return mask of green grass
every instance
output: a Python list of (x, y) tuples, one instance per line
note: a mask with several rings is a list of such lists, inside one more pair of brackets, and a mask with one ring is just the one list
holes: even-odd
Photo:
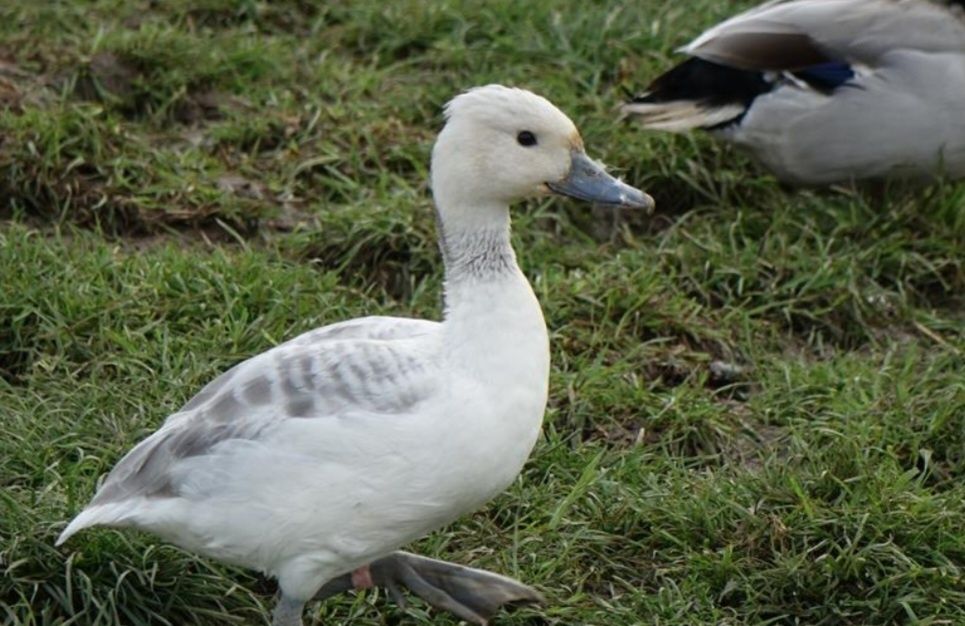
[[(693, 0), (686, 3), (355, 2), (349, 3), (182, 1), (163, 3), (99, 1), (0, 5), (0, 402), (0, 621), (11, 626), (264, 623), (274, 585), (133, 533), (87, 530), (61, 551), (51, 545), (61, 527), (91, 497), (98, 477), (216, 373), (303, 330), (348, 317), (374, 313), (438, 316), (440, 268), (426, 183), (428, 155), (443, 103), (461, 88), (493, 81), (527, 86), (551, 98), (578, 121), (590, 151), (658, 198), (655, 216), (613, 215), (563, 201), (530, 202), (515, 213), (515, 243), (551, 328), (554, 366), (544, 434), (519, 481), (485, 509), (417, 543), (417, 551), (514, 575), (546, 591), (548, 606), (498, 616), (499, 624), (965, 624), (965, 186), (788, 192), (741, 156), (705, 138), (650, 135), (615, 120), (612, 107), (669, 61), (674, 47), (744, 4)], [(375, 592), (335, 599), (312, 609), (318, 623), (448, 623), (419, 602), (403, 612)]]

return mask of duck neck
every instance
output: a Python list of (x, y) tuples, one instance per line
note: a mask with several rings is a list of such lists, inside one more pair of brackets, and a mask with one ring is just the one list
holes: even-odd
[(445, 264), (445, 278), (447, 289), (462, 283), (493, 282), (520, 273), (510, 241), (509, 211), (507, 206), (497, 204), (492, 206), (439, 213), (440, 244)]
[(549, 357), (547, 331), (539, 304), (528, 281), (519, 268), (510, 242), (509, 207), (504, 206), (475, 207), (470, 211), (440, 211), (440, 237), (445, 263), (445, 302), (443, 322), (443, 336), (450, 355), (455, 356), (452, 367), (472, 371), (481, 379), (506, 389), (521, 385), (530, 388), (546, 387)]
[(439, 219), (440, 243), (446, 268), (446, 287), (465, 282), (491, 282), (519, 272), (512, 246), (509, 241), (509, 207), (494, 206), (483, 209), (470, 209), (459, 212), (457, 219)]
[(519, 268), (510, 241), (509, 208), (504, 204), (494, 203), (488, 206), (456, 207), (448, 205), (439, 211), (440, 242), (445, 266), (445, 319), (450, 322), (468, 318), (480, 319), (509, 314), (520, 293), (533, 294), (528, 283)]

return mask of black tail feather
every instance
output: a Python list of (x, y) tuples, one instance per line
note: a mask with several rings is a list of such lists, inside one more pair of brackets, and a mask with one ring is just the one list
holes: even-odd
[(645, 93), (633, 99), (634, 103), (660, 103), (678, 101), (691, 101), (707, 107), (716, 107), (730, 105), (740, 105), (746, 108), (758, 95), (768, 92), (773, 88), (773, 84), (767, 81), (762, 72), (742, 70), (697, 58), (690, 58), (655, 79), (648, 87)]

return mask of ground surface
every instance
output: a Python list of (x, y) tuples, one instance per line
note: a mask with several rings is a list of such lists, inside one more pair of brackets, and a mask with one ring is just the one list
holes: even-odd
[[(9, 625), (263, 624), (274, 586), (253, 574), (221, 567), (134, 533), (88, 530), (58, 551), (52, 541), (117, 459), (219, 371), (305, 329), (363, 313), (438, 316), (440, 269), (426, 184), (427, 158), (442, 103), (463, 87), (495, 81), (527, 86), (550, 97), (578, 121), (590, 151), (657, 198), (655, 216), (617, 216), (562, 201), (531, 203), (516, 211), (515, 242), (551, 327), (554, 365), (544, 436), (519, 481), (489, 507), (417, 543), (414, 550), (514, 575), (545, 590), (549, 606), (498, 617), (498, 624), (965, 624), (965, 266), (965, 186), (789, 193), (739, 155), (700, 137), (666, 138), (616, 121), (612, 107), (671, 59), (673, 48), (739, 6), (702, 0), (674, 3), (503, 2), (389, 3), (378, 0), (338, 3), (178, 0), (170, 2), (5, 2), (0, 5), (0, 422), (0, 620)], [(372, 592), (313, 607), (312, 624), (454, 624), (416, 604), (404, 612)]]

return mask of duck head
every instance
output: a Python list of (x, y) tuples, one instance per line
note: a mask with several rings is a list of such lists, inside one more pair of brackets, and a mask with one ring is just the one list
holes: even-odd
[(596, 203), (650, 210), (654, 203), (649, 195), (607, 174), (602, 166), (586, 155), (581, 136), (571, 120), (546, 99), (523, 89), (489, 85), (472, 89), (454, 98), (445, 107), (446, 124), (439, 136), (432, 153), (432, 188), (441, 213), (460, 207), (504, 207), (520, 199), (553, 193)]

